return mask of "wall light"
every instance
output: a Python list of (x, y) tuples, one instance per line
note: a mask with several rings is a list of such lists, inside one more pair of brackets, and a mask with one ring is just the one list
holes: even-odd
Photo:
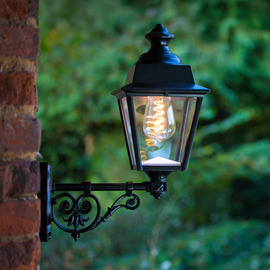
[[(76, 242), (81, 234), (94, 229), (107, 220), (116, 210), (123, 208), (134, 210), (140, 205), (139, 197), (132, 192), (136, 190), (145, 190), (159, 200), (168, 189), (166, 179), (172, 171), (186, 171), (188, 164), (203, 98), (210, 90), (195, 84), (191, 66), (182, 64), (178, 56), (172, 53), (167, 46), (174, 37), (162, 24), (158, 24), (145, 37), (151, 44), (150, 50), (139, 58), (136, 64), (129, 69), (125, 86), (111, 93), (117, 98), (130, 162), (131, 169), (145, 172), (151, 181), (140, 183), (134, 183), (130, 182), (124, 183), (102, 184), (86, 182), (79, 184), (56, 184), (51, 181), (51, 167), (45, 162), (40, 163), (41, 181), (41, 191), (39, 195), (41, 202), (41, 229), (40, 233), (41, 241), (48, 241), (51, 237), (51, 224), (52, 220), (61, 230), (70, 233)], [(91, 193), (95, 191), (116, 191), (125, 191), (125, 194), (118, 198), (102, 217), (99, 199)], [(89, 214), (91, 210), (96, 212), (95, 218), (87, 227), (85, 223), (90, 219), (83, 216)], [(68, 217), (63, 219), (67, 226), (61, 225), (56, 216), (59, 211)], [(82, 193), (77, 199), (67, 191), (81, 191)], [(64, 192), (52, 198), (51, 194), (56, 191)], [(121, 201), (126, 198), (126, 202), (121, 205)]]

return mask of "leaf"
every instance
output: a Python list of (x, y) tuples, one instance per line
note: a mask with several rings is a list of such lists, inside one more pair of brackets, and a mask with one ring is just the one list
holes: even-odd
[(145, 111), (145, 109), (146, 105), (142, 105), (138, 107), (137, 106), (136, 111), (138, 113), (144, 115)]

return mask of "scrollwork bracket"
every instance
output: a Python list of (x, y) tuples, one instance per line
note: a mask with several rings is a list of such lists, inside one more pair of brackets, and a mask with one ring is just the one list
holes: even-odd
[[(40, 237), (41, 241), (48, 241), (51, 237), (51, 222), (53, 222), (62, 230), (70, 234), (76, 242), (82, 233), (93, 230), (103, 223), (117, 211), (121, 208), (124, 208), (128, 210), (134, 210), (138, 208), (140, 204), (140, 200), (138, 196), (132, 192), (135, 190), (144, 190), (148, 192), (156, 198), (160, 198), (167, 189), (166, 183), (162, 178), (162, 181), (156, 180), (154, 182), (132, 183), (133, 182), (106, 184), (92, 184), (89, 182), (84, 182), (80, 184), (56, 184), (51, 181), (51, 167), (45, 162), (40, 163), (41, 185), (41, 190), (39, 196), (41, 200), (41, 224)], [(103, 216), (101, 216), (101, 205), (99, 199), (91, 191), (117, 191), (125, 191), (125, 194), (119, 197), (111, 206)], [(83, 193), (76, 198), (68, 191), (79, 191)], [(52, 198), (52, 193), (58, 192), (56, 196)], [(90, 214), (94, 214), (94, 218), (90, 218)]]

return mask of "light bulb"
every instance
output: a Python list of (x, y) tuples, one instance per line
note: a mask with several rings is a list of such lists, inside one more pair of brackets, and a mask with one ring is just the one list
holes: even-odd
[(176, 128), (174, 116), (172, 106), (171, 99), (170, 97), (156, 96), (149, 96), (147, 100), (144, 117), (143, 124), (143, 130), (145, 135), (150, 139), (163, 140), (170, 138), (175, 132)]

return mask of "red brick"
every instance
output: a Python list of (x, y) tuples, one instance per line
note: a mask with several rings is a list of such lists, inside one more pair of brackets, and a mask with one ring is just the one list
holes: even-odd
[(39, 120), (35, 119), (3, 119), (0, 123), (0, 152), (4, 152), (8, 151), (13, 152), (17, 152), (21, 151), (26, 152), (38, 152), (40, 147), (41, 139), (41, 128)]
[(17, 72), (19, 73), (13, 72), (15, 73), (0, 73), (0, 105), (35, 105), (35, 95), (34, 91), (35, 77), (35, 73), (23, 72)]
[(1, 222), (0, 225), (0, 237), (5, 236), (10, 236), (23, 235), (34, 234), (39, 231), (40, 225), (40, 219), (39, 221), (40, 213), (40, 199), (34, 199), (32, 200), (15, 200), (3, 202), (0, 203)]
[(0, 198), (11, 197), (28, 194), (34, 194), (39, 192), (40, 188), (40, 179), (39, 166), (39, 162), (35, 161), (29, 162), (31, 161), (19, 161), (21, 162), (6, 163), (0, 170)]
[(39, 264), (40, 260), (40, 243), (38, 237), (35, 237), (29, 240), (19, 243), (2, 243), (0, 246), (0, 264), (1, 269), (8, 270), (25, 270), (36, 269)]
[(32, 17), (37, 18), (38, 16), (38, 12), (39, 4), (38, 0), (15, 0), (17, 1), (11, 0), (1, 0), (0, 14), (0, 18), (12, 21), (14, 20), (27, 21), (27, 19)]
[(23, 26), (20, 25), (18, 26), (4, 24), (0, 24), (0, 56), (6, 56), (10, 57), (15, 56), (24, 58), (28, 58), (34, 61), (38, 57), (39, 51), (40, 34), (39, 29), (34, 27), (25, 25)]

